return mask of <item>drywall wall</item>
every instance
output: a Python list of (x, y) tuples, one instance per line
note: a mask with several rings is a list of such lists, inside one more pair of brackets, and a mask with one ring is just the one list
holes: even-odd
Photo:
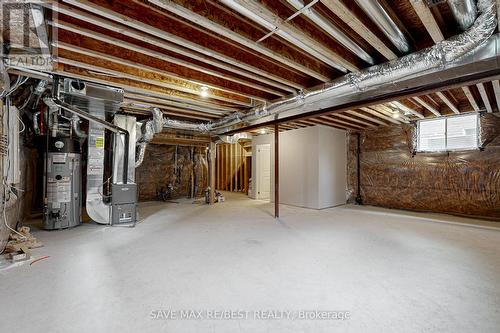
[[(418, 153), (413, 157), (414, 125), (408, 125), (384, 127), (363, 132), (361, 136), (360, 173), (361, 196), (365, 204), (394, 208), (468, 215), (500, 219), (500, 118), (494, 114), (482, 114), (481, 119), (481, 141), (484, 151), (477, 150), (445, 153)], [(354, 201), (357, 194), (356, 158), (357, 142), (355, 135), (351, 135), (349, 142), (348, 170), (350, 201)]]
[[(280, 203), (310, 208), (319, 209), (345, 204), (346, 200), (346, 175), (347, 171), (346, 164), (347, 155), (346, 146), (346, 132), (326, 126), (314, 126), (280, 133)], [(271, 144), (271, 169), (274, 170), (274, 135), (261, 135), (253, 138), (253, 152), (258, 144)], [(252, 155), (252, 179), (256, 179), (257, 175), (256, 153)], [(271, 202), (274, 198), (274, 174), (271, 173)], [(256, 197), (254, 192), (252, 198)]]
[(144, 162), (140, 167), (136, 169), (136, 180), (139, 190), (139, 201), (145, 201), (156, 200), (158, 191), (165, 191), (169, 184), (173, 186), (172, 198), (188, 197), (194, 185), (195, 196), (202, 196), (208, 184), (208, 168), (206, 154), (206, 149), (202, 147), (197, 147), (166, 145), (151, 144), (146, 151)]
[(318, 204), (319, 208), (324, 208), (344, 204), (346, 203), (347, 197), (346, 191), (347, 187), (347, 158), (346, 135), (345, 131), (329, 127), (319, 127), (319, 142), (318, 144), (319, 150), (318, 154), (319, 158), (319, 193)]
[(283, 132), (280, 135), (280, 202), (284, 204), (319, 209), (319, 203), (319, 132), (320, 126), (316, 127), (309, 127)]

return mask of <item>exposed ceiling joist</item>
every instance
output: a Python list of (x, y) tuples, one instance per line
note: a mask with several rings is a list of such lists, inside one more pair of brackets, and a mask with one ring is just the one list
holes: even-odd
[[(283, 20), (260, 3), (255, 0), (218, 0), (230, 7), (271, 31), (273, 31), (278, 35), (317, 59), (343, 72), (360, 70), (357, 66), (349, 62), (327, 47), (309, 36), (289, 23)], [(161, 2), (167, 2), (167, 0), (150, 0), (150, 2), (156, 3)]]
[[(122, 78), (145, 83), (164, 88), (169, 89), (172, 95), (178, 95), (179, 99), (189, 100), (190, 98), (182, 96), (176, 92), (182, 92), (195, 95), (199, 95), (199, 91), (174, 85), (170, 82), (151, 79), (144, 76), (130, 74), (128, 73), (110, 69), (103, 67), (59, 57), (57, 59), (57, 63), (64, 64), (90, 71), (107, 74), (104, 76), (110, 78), (108, 77)], [(245, 102), (221, 96), (215, 95), (212, 92), (208, 97), (212, 99), (244, 106), (252, 106), (251, 101)], [(109, 84), (113, 84), (111, 80)]]
[(208, 113), (217, 114), (221, 116), (225, 115), (230, 112), (238, 111), (238, 109), (221, 105), (217, 105), (204, 102), (186, 99), (182, 99), (160, 91), (156, 91), (118, 82), (111, 82), (107, 80), (96, 78), (96, 77), (79, 74), (58, 69), (54, 72), (63, 76), (70, 77), (106, 85), (110, 85), (122, 89), (127, 93), (133, 93), (154, 96), (162, 99), (166, 101), (176, 102), (184, 104), (188, 109), (190, 105), (197, 108), (202, 108)]
[[(243, 36), (209, 19), (191, 11), (185, 7), (177, 4), (170, 0), (151, 0), (150, 2), (160, 7), (185, 19), (201, 26), (222, 36), (247, 47), (285, 65), (325, 82), (331, 79), (313, 70), (302, 64), (296, 62)], [(63, 0), (66, 1), (76, 1), (74, 0)]]
[(378, 119), (377, 117), (373, 117), (368, 115), (361, 111), (351, 110), (347, 110), (349, 111), (345, 111), (345, 113), (357, 116), (357, 117), (365, 119), (369, 121), (377, 124), (383, 126), (387, 126), (388, 124), (383, 121)]
[[(61, 21), (51, 23), (54, 27), (75, 33), (109, 44), (143, 54), (147, 56), (153, 57), (169, 63), (185, 67), (199, 72), (205, 74), (220, 78), (243, 85), (265, 92), (279, 96), (284, 96), (285, 94), (277, 90), (232, 76), (219, 71), (213, 70), (205, 66), (201, 66), (194, 63), (171, 56), (115, 38), (68, 23)], [(251, 74), (246, 72), (244, 72), (249, 78), (259, 81), (265, 84), (276, 85), (276, 83)], [(237, 69), (232, 67), (221, 64), (223, 70), (231, 69), (236, 74), (242, 74), (243, 72)], [(289, 92), (295, 92), (295, 89), (281, 85), (277, 85), (277, 87)]]
[(483, 83), (479, 83), (476, 85), (478, 89), (484, 105), (488, 113), (492, 113), (493, 111), (491, 104), (489, 100), (487, 92)]
[(331, 115), (331, 116), (335, 118), (341, 118), (346, 120), (349, 122), (353, 122), (359, 124), (363, 125), (361, 126), (372, 127), (377, 127), (374, 124), (369, 122), (357, 119), (355, 117), (346, 115), (340, 113), (336, 114), (335, 113)]
[(499, 80), (496, 80), (492, 81), (493, 88), (494, 90), (495, 98), (497, 106), (497, 109), (500, 113), (500, 85)]
[[(212, 65), (235, 73), (243, 76), (251, 78), (282, 89), (290, 89), (290, 86), (298, 90), (304, 87), (297, 83), (249, 65), (179, 37), (165, 31), (149, 26), (120, 14), (102, 7), (98, 7), (86, 1), (63, 0), (82, 9), (101, 15), (109, 20), (102, 19), (95, 16), (60, 3), (56, 6), (53, 6), (53, 10), (69, 16), (98, 26), (148, 43), (162, 48)], [(258, 76), (252, 75), (250, 73), (258, 74)], [(118, 25), (110, 21), (120, 23)], [(238, 68), (244, 69), (242, 71), (236, 69)], [(125, 28), (127, 26), (133, 29)]]
[(441, 30), (432, 13), (428, 7), (424, 0), (410, 0), (410, 2), (426, 29), (435, 43), (442, 41), (444, 37)]
[[(333, 117), (328, 115), (324, 115), (319, 117), (320, 119), (328, 121), (334, 124), (338, 124), (346, 126), (349, 128), (359, 129), (363, 129), (367, 126), (362, 126), (349, 122), (339, 119)], [(319, 118), (315, 118), (313, 119), (317, 119)]]
[[(206, 84), (207, 83), (191, 80), (187, 80), (174, 73), (168, 72), (158, 68), (148, 66), (148, 65), (112, 56), (102, 53), (89, 50), (59, 41), (56, 47), (91, 57), (107, 61), (108, 62), (138, 69), (142, 72), (156, 74), (161, 74), (169, 78), (173, 79), (172, 89), (193, 93), (199, 93), (202, 86), (205, 86), (212, 89), (212, 91), (218, 91), (225, 92), (247, 98), (265, 102), (266, 100), (258, 96), (241, 93), (240, 91), (227, 89), (223, 87), (210, 85)], [(187, 88), (189, 85), (193, 85), (193, 89)], [(208, 96), (212, 99), (216, 97)]]
[(362, 37), (368, 42), (388, 60), (392, 60), (397, 58), (397, 55), (389, 48), (384, 44), (381, 39), (376, 36), (374, 32), (373, 32), (354, 15), (345, 4), (338, 0), (321, 0), (321, 2), (333, 12), (337, 16), (341, 19), (354, 30)]
[(394, 124), (400, 124), (402, 123), (395, 119), (370, 108), (366, 107), (363, 107), (359, 109), (374, 116), (385, 120), (390, 122)]
[(394, 101), (394, 102), (389, 103), (392, 104), (395, 108), (403, 111), (403, 113), (409, 113), (421, 119), (422, 119), (426, 118), (419, 112), (409, 107), (398, 101)]
[(424, 107), (429, 111), (435, 115), (435, 116), (440, 117), (441, 115), (441, 114), (436, 108), (426, 101), (421, 97), (413, 97), (413, 100)]
[(471, 105), (476, 112), (479, 112), (480, 110), (479, 106), (472, 93), (472, 92), (468, 86), (463, 86), (462, 89), (468, 100)]
[(436, 92), (436, 93), (443, 102), (456, 114), (460, 114), (460, 112), (457, 106), (446, 96), (444, 92)]

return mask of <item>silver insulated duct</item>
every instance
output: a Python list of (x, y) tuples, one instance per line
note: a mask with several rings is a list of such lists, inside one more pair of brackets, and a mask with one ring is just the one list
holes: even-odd
[(497, 23), (496, 12), (496, 0), (480, 0), (477, 7), (480, 14), (471, 27), (463, 33), (438, 43), (431, 47), (402, 57), (398, 59), (357, 72), (348, 74), (340, 78), (307, 90), (302, 91), (299, 95), (282, 98), (270, 104), (253, 108), (246, 115), (238, 112), (213, 122), (199, 124), (165, 119), (163, 123), (165, 127), (205, 132), (210, 131), (217, 131), (220, 135), (231, 126), (243, 122), (251, 122), (267, 116), (275, 116), (282, 112), (293, 109), (305, 112), (323, 109), (332, 105), (332, 101), (340, 97), (353, 96), (368, 90), (373, 90), (384, 84), (395, 83), (418, 76), (427, 71), (445, 66), (472, 51), (485, 42), (491, 37), (496, 28)]
[(397, 48), (401, 53), (405, 54), (410, 51), (410, 46), (406, 38), (399, 28), (386, 11), (380, 4), (377, 0), (355, 0), (356, 2), (362, 9), (380, 29), (386, 36)]
[(449, 6), (452, 12), (455, 19), (463, 31), (472, 26), (474, 22), (477, 15), (476, 0), (448, 0)]

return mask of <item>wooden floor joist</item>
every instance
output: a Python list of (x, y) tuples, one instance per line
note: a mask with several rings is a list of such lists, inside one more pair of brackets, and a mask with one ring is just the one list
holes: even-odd
[(488, 94), (483, 83), (479, 83), (476, 85), (478, 89), (484, 105), (488, 113), (492, 113), (493, 111), (491, 104), (488, 97)]
[[(141, 23), (109, 10), (103, 8), (90, 5), (86, 2), (87, 6), (82, 6), (83, 9), (87, 8), (90, 12), (98, 14), (109, 19), (104, 19), (88, 13), (60, 3), (52, 9), (58, 12), (76, 19), (119, 33), (182, 55), (249, 78), (286, 90), (293, 88), (298, 89), (304, 88), (302, 85), (252, 66), (181, 38), (167, 32), (147, 26)], [(76, 1), (72, 3), (80, 3)]]

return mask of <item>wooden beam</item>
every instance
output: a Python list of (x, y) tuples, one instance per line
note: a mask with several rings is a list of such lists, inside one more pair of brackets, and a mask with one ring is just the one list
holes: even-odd
[(481, 97), (483, 101), (485, 107), (488, 113), (492, 113), (493, 111), (492, 107), (489, 100), (487, 92), (483, 83), (479, 83), (476, 85), (479, 91)]
[(402, 124), (397, 120), (395, 119), (370, 108), (366, 107), (362, 107), (359, 109), (374, 116), (381, 118), (394, 124)]
[(443, 102), (456, 114), (460, 114), (460, 112), (457, 106), (446, 96), (444, 92), (436, 92), (436, 93)]
[(132, 103), (128, 101), (126, 101), (120, 105), (122, 108), (139, 110), (151, 111), (152, 108), (159, 108), (164, 114), (175, 115), (196, 119), (200, 119), (204, 120), (209, 121), (213, 120), (217, 118), (217, 116), (210, 116), (205, 113), (201, 112), (197, 112), (195, 111), (172, 107), (165, 106), (156, 104), (151, 104), (147, 103), (143, 104)]
[[(281, 18), (256, 0), (231, 0), (229, 6), (241, 13), (238, 9), (242, 8), (245, 13), (251, 13), (252, 16), (245, 15), (245, 16), (268, 29), (274, 29), (273, 32), (310, 55), (323, 62), (343, 72), (352, 71), (358, 71), (359, 69), (356, 65), (348, 61), (340, 56), (332, 50), (306, 34)], [(169, 0), (150, 0), (150, 2), (157, 3), (164, 3)], [(261, 24), (262, 20), (268, 24)], [(227, 4), (223, 0), (222, 3)], [(255, 16), (259, 16), (258, 20)]]
[(354, 117), (342, 114), (336, 114), (334, 113), (330, 115), (335, 118), (342, 118), (348, 120), (348, 122), (354, 122), (360, 124), (364, 126), (371, 127), (378, 127), (372, 123), (365, 121), (360, 120), (355, 118)]
[(209, 204), (212, 205), (215, 203), (215, 199), (216, 177), (216, 144), (212, 141), (209, 146), (209, 183), (210, 189)]
[[(268, 57), (285, 65), (295, 69), (305, 74), (309, 75), (325, 82), (329, 81), (330, 79), (319, 73), (280, 54), (259, 44), (254, 41), (239, 34), (226, 27), (221, 25), (182, 6), (177, 4), (170, 0), (151, 0), (150, 2), (170, 12), (196, 24), (201, 26), (222, 36), (247, 47)], [(76, 2), (81, 2), (84, 0), (65, 0), (63, 1), (71, 3)]]
[(426, 118), (419, 112), (409, 107), (398, 101), (396, 101), (388, 103), (391, 104), (396, 108), (399, 109), (404, 112), (408, 112), (412, 114), (421, 119), (422, 119)]
[(407, 117), (398, 110), (394, 110), (393, 108), (389, 107), (384, 104), (379, 104), (381, 105), (375, 105), (371, 107), (373, 109), (392, 118), (396, 119), (401, 122), (404, 123), (409, 123), (409, 118)]
[(423, 0), (410, 0), (410, 2), (426, 29), (435, 43), (442, 41), (444, 37), (439, 26), (430, 10), (427, 5)]
[(141, 72), (152, 74), (161, 74), (170, 80), (175, 88), (172, 89), (195, 93), (199, 93), (201, 87), (205, 86), (209, 88), (214, 92), (218, 94), (218, 91), (236, 95), (246, 98), (266, 102), (266, 99), (256, 95), (243, 93), (237, 90), (232, 89), (228, 89), (222, 86), (214, 85), (204, 82), (196, 80), (185, 78), (175, 73), (167, 71), (141, 63), (124, 59), (72, 45), (58, 40), (57, 45), (58, 48), (77, 53), (86, 56), (99, 59), (108, 62), (137, 69)]
[(279, 131), (278, 124), (274, 124), (274, 146), (275, 144), (274, 151), (275, 155), (274, 172), (274, 182), (275, 184), (274, 189), (275, 195), (274, 199), (275, 203), (275, 219), (279, 219), (280, 215), (280, 211), (279, 207), (280, 201), (280, 195), (279, 197), (280, 191), (280, 181), (279, 174), (280, 176), (279, 169), (280, 164), (279, 157)]
[(441, 113), (434, 107), (420, 97), (413, 97), (414, 102), (415, 101), (431, 112), (435, 115), (439, 117), (441, 116)]
[(166, 91), (159, 87), (159, 91), (146, 88), (148, 86), (136, 81), (124, 83), (120, 82), (116, 78), (108, 77), (105, 79), (98, 78), (94, 75), (82, 74), (72, 71), (57, 69), (55, 73), (65, 76), (102, 84), (108, 85), (124, 89), (127, 92), (151, 95), (159, 98), (163, 98), (167, 100), (180, 102), (206, 108), (206, 112), (217, 113), (215, 114), (223, 115), (229, 112), (238, 111), (238, 109), (222, 105), (195, 100), (175, 95), (170, 94), (170, 91)]
[(351, 123), (353, 122), (349, 122), (339, 119), (335, 118), (329, 115), (323, 115), (325, 116), (320, 116), (318, 120), (318, 118), (312, 118), (315, 120), (323, 122), (328, 121), (324, 124), (328, 124), (328, 123), (336, 125), (344, 125), (348, 127), (349, 128), (363, 129), (367, 126), (362, 126), (355, 124)]
[(213, 110), (207, 107), (190, 104), (183, 102), (174, 101), (155, 97), (155, 95), (151, 96), (146, 95), (137, 93), (133, 93), (125, 92), (124, 98), (132, 102), (139, 103), (143, 103), (153, 105), (164, 108), (176, 108), (213, 114), (220, 115), (226, 114), (226, 112), (221, 113), (221, 110)]
[(345, 4), (338, 0), (321, 0), (321, 2), (333, 12), (337, 16), (341, 19), (350, 27), (369, 43), (387, 59), (392, 60), (397, 58), (397, 55), (393, 52), (383, 43), (381, 39), (376, 36), (374, 32), (373, 32), (354, 15)]
[(499, 80), (493, 80), (492, 83), (494, 91), (497, 107), (497, 111), (499, 111), (500, 113), (500, 87)]
[[(172, 94), (176, 96), (176, 91), (187, 93), (197, 96), (199, 94), (201, 86), (198, 86), (198, 90), (191, 88), (187, 88), (179, 84), (178, 80), (169, 80), (165, 77), (161, 77), (160, 79), (152, 78), (155, 77), (154, 72), (141, 71), (139, 75), (135, 74), (131, 74), (128, 72), (115, 70), (105, 67), (93, 65), (89, 63), (77, 61), (62, 57), (58, 57), (56, 61), (57, 63), (64, 64), (83, 69), (106, 74), (118, 78), (122, 78), (147, 83), (156, 86), (172, 90)], [(253, 106), (250, 100), (243, 101), (222, 96), (215, 91), (211, 91), (207, 98), (235, 104), (247, 107)], [(181, 98), (189, 99), (187, 96)], [(136, 66), (136, 68), (140, 68), (140, 66)], [(192, 98), (192, 100), (196, 100), (196, 98)]]
[(472, 92), (468, 86), (463, 86), (462, 89), (468, 100), (471, 105), (476, 112), (479, 112), (480, 110), (479, 106), (476, 101), (472, 93)]
[(347, 110), (349, 111), (345, 111), (345, 113), (357, 116), (358, 117), (365, 119), (383, 126), (387, 126), (388, 124), (378, 119), (379, 118), (369, 116), (362, 112), (357, 111), (353, 110)]
[[(159, 59), (163, 61), (177, 65), (194, 70), (198, 72), (220, 78), (278, 96), (285, 96), (282, 92), (277, 90), (232, 76), (200, 65), (171, 56), (115, 38), (68, 23), (61, 21), (50, 23), (56, 28), (64, 30), (97, 40), (109, 44), (135, 52)], [(292, 93), (295, 92), (295, 89), (277, 83), (273, 81), (264, 79), (255, 75), (221, 63), (215, 62), (219, 66), (213, 65), (222, 69), (241, 75), (246, 76), (254, 80), (268, 84)], [(214, 61), (207, 60), (209, 64)]]
[[(285, 90), (291, 87), (298, 89), (304, 88), (302, 85), (265, 71), (237, 60), (184, 39), (162, 30), (147, 25), (107, 9), (91, 4), (87, 1), (84, 2), (79, 0), (70, 2), (74, 5), (107, 18), (103, 19), (60, 3), (56, 6), (49, 7), (54, 10), (63, 14), (92, 24), (142, 41), (191, 58), (232, 72)], [(128, 29), (120, 24), (122, 24), (133, 29)], [(247, 72), (257, 74), (257, 76), (253, 75)], [(118, 22), (119, 24), (113, 23), (112, 21)], [(236, 70), (240, 68), (243, 70)]]

